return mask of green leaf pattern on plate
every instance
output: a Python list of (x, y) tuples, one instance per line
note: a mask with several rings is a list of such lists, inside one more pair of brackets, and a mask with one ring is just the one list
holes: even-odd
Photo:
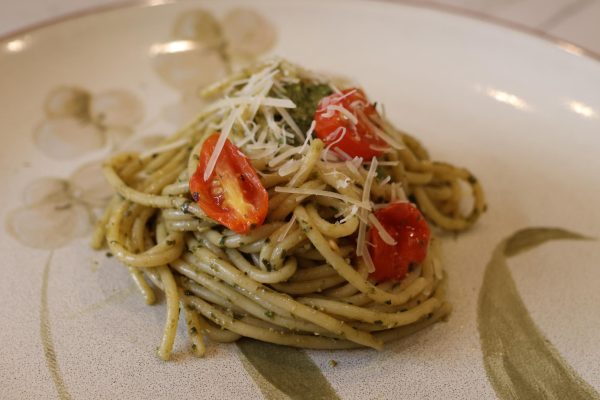
[(485, 368), (492, 386), (500, 399), (600, 399), (600, 395), (573, 370), (535, 324), (521, 298), (506, 262), (508, 258), (534, 248), (550, 240), (565, 239), (586, 239), (584, 236), (558, 228), (528, 228), (517, 232), (500, 243), (494, 251), (485, 271), (483, 282), (480, 291), (478, 309), (478, 325)]

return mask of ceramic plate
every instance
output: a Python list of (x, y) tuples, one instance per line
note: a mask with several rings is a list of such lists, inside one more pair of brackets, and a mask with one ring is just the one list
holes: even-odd
[[(0, 41), (0, 208), (2, 212), (0, 302), (0, 378), (2, 399), (84, 398), (301, 398), (310, 395), (323, 398), (364, 399), (533, 398), (535, 393), (552, 398), (597, 398), (600, 390), (599, 246), (596, 240), (559, 240), (532, 249), (538, 242), (570, 235), (560, 228), (592, 237), (600, 237), (600, 65), (571, 46), (559, 46), (541, 39), (468, 18), (410, 5), (373, 2), (303, 1), (285, 2), (261, 0), (250, 3), (202, 1), (132, 6), (95, 13), (38, 28)], [(180, 327), (172, 362), (161, 362), (154, 354), (163, 330), (164, 304), (146, 306), (129, 279), (127, 270), (105, 254), (88, 249), (89, 235), (94, 217), (109, 194), (99, 172), (99, 160), (115, 150), (148, 148), (159, 136), (171, 133), (201, 106), (195, 95), (199, 87), (252, 60), (276, 54), (315, 70), (343, 74), (363, 84), (371, 98), (383, 103), (392, 122), (421, 139), (435, 158), (463, 165), (474, 171), (486, 190), (490, 209), (473, 229), (461, 235), (443, 237), (444, 264), (449, 276), (449, 298), (455, 309), (448, 320), (388, 346), (385, 350), (315, 351), (275, 354), (281, 364), (280, 376), (260, 368), (233, 344), (210, 345), (204, 360), (192, 357), (184, 330)], [(317, 369), (308, 374), (285, 365), (285, 354)], [(561, 229), (525, 231), (502, 246), (503, 239), (531, 226)], [(224, 49), (213, 46), (223, 35), (228, 43)]]

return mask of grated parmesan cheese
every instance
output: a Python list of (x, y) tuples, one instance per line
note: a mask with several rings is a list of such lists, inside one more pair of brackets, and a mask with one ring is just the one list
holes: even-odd
[(375, 267), (369, 252), (367, 248), (366, 249), (366, 244), (363, 245), (362, 257), (363, 261), (364, 261), (367, 268), (367, 272), (369, 273), (373, 273), (375, 271)]
[(275, 157), (270, 160), (269, 159), (268, 165), (269, 167), (273, 167), (279, 164), (285, 160), (286, 160), (292, 156), (298, 154), (300, 150), (300, 147), (293, 147), (286, 145), (279, 147), (278, 151), (283, 150), (285, 151), (281, 152)]
[(336, 93), (337, 94), (341, 94), (341, 90), (335, 85), (332, 83), (330, 83), (328, 84), (332, 91)]
[(391, 181), (391, 175), (390, 177), (389, 175), (380, 182), (378, 183), (382, 186), (386, 184)]
[(333, 146), (341, 141), (347, 133), (347, 129), (341, 126), (337, 128), (326, 137), (325, 141), (334, 140), (328, 144), (326, 148), (322, 151), (321, 155), (321, 159), (325, 161), (329, 160), (329, 152), (332, 147)]
[(347, 160), (345, 163), (346, 167), (356, 176), (360, 176), (360, 174), (356, 166), (351, 160)]
[(143, 159), (151, 157), (155, 154), (159, 154), (182, 147), (190, 143), (188, 139), (181, 139), (176, 141), (159, 146), (156, 147), (140, 154), (140, 158)]
[(298, 140), (303, 140), (304, 136), (302, 132), (296, 123), (290, 115), (284, 108), (276, 107), (276, 109), (281, 116), (282, 116), (284, 120), (292, 130), (294, 134)]
[(311, 195), (327, 197), (335, 198), (368, 210), (370, 210), (372, 206), (368, 203), (363, 202), (342, 194), (334, 192), (324, 190), (305, 188), (296, 188), (278, 186), (274, 188), (275, 192), (285, 193), (300, 194), (309, 196)]
[(346, 177), (347, 178), (337, 180), (336, 183), (336, 189), (340, 189), (347, 188), (349, 185), (351, 181), (350, 178)]
[(335, 148), (334, 151), (336, 153), (340, 156), (341, 156), (341, 159), (350, 160), (353, 158), (347, 153), (339, 148)]
[[(347, 93), (337, 98), (326, 98), (323, 102), (322, 107), (316, 111), (321, 112), (326, 111), (327, 107), (332, 104), (338, 103), (345, 98), (348, 97), (357, 92), (357, 89), (353, 89)], [(330, 84), (331, 85), (333, 90), (337, 93), (341, 93), (341, 91)]]
[[(399, 165), (399, 161), (381, 161), (377, 163), (380, 166), (395, 166)], [(362, 163), (365, 165), (370, 165), (370, 161), (366, 161)]]
[[(359, 226), (357, 239), (357, 243), (356, 254), (359, 256), (364, 256), (364, 251), (366, 248), (365, 241), (366, 231), (367, 225), (365, 221), (367, 218), (366, 211), (367, 210), (363, 209), (359, 211)], [(376, 174), (377, 162), (378, 164), (377, 158), (373, 158), (363, 186), (362, 202), (370, 205), (370, 192), (372, 183)]]
[(251, 152), (247, 155), (251, 159), (261, 159), (275, 154), (279, 147), (274, 143), (257, 143), (255, 144), (246, 145), (246, 149), (250, 150), (255, 150), (259, 151), (262, 150), (262, 152)]
[[(236, 143), (237, 146), (241, 148), (243, 146), (252, 141), (255, 141), (256, 133), (258, 132), (259, 126), (252, 121), (251, 121), (246, 125), (242, 125), (245, 129), (245, 134), (244, 138)], [(252, 129), (251, 130), (247, 130), (247, 125), (251, 125)]]
[(241, 112), (241, 108), (236, 108), (231, 112), (229, 116), (225, 121), (214, 150), (210, 157), (205, 170), (203, 177), (204, 181), (208, 181), (208, 179), (213, 172), (219, 157), (235, 121), (239, 116)]
[(358, 206), (354, 205), (352, 205), (350, 211), (350, 213), (342, 219), (341, 218), (340, 223), (344, 223), (348, 221), (348, 220), (356, 215), (359, 209)]
[(351, 123), (355, 125), (358, 124), (358, 120), (356, 116), (344, 107), (340, 105), (331, 105), (327, 106), (326, 111), (322, 116), (324, 118), (329, 118), (334, 116), (336, 111), (340, 113), (349, 120), (351, 121)]
[(206, 107), (204, 113), (207, 113), (223, 109), (231, 108), (232, 106), (249, 105), (255, 104), (258, 100), (260, 106), (269, 107), (290, 108), (294, 108), (297, 106), (291, 100), (283, 98), (265, 97), (261, 99), (259, 96), (242, 96), (238, 97), (227, 97), (216, 102)]
[(365, 115), (363, 111), (358, 111), (361, 116), (363, 121), (371, 128), (376, 135), (384, 141), (390, 146), (395, 149), (400, 150), (404, 149), (405, 147), (404, 145), (396, 140), (386, 133), (371, 121), (371, 119)]
[(278, 170), (278, 174), (283, 177), (291, 174), (295, 172), (300, 168), (302, 164), (302, 160), (287, 160)]
[(396, 245), (397, 243), (395, 239), (391, 236), (376, 217), (374, 214), (370, 213), (368, 216), (368, 221), (372, 223), (372, 224), (377, 230), (378, 231), (381, 238), (386, 244), (391, 245)]
[(408, 197), (403, 187), (402, 188), (402, 183), (398, 183), (396, 186), (396, 190), (397, 200), (400, 201), (406, 202), (408, 201)]
[(294, 224), (296, 220), (296, 215), (294, 214), (292, 214), (292, 216), (290, 220), (287, 224), (284, 230), (281, 234), (277, 239), (277, 241), (278, 243), (284, 240), (291, 228)]
[[(256, 131), (249, 129), (244, 120), (252, 121), (260, 108), (274, 107), (280, 110), (287, 108), (295, 108), (295, 104), (290, 99), (266, 97), (274, 83), (274, 78), (279, 72), (277, 68), (280, 61), (276, 61), (267, 65), (263, 70), (251, 76), (240, 91), (233, 97), (227, 97), (209, 106), (205, 112), (228, 110), (229, 114), (223, 122), (215, 148), (209, 159), (204, 175), (204, 181), (208, 179), (213, 172), (224, 145), (235, 123), (238, 122), (244, 132), (244, 138), (241, 142), (242, 145), (253, 140)], [(268, 125), (276, 137), (280, 134), (280, 129), (275, 122), (271, 112), (265, 112)], [(262, 156), (273, 154), (277, 149), (266, 149)], [(250, 108), (248, 118), (241, 118), (248, 106)], [(280, 135), (285, 143), (285, 131)], [(284, 110), (279, 113), (286, 113)]]

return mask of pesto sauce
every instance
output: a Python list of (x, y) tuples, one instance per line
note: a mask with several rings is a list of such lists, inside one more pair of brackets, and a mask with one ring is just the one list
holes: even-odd
[(288, 97), (296, 104), (296, 108), (290, 109), (289, 112), (291, 116), (297, 124), (301, 131), (305, 132), (309, 129), (319, 102), (323, 98), (333, 93), (330, 87), (325, 84), (314, 84), (301, 82), (294, 84), (286, 85), (284, 88)]

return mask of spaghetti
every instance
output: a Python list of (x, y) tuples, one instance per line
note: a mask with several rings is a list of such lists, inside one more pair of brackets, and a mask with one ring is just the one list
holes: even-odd
[[(164, 145), (150, 152), (120, 154), (105, 162), (104, 175), (117, 192), (97, 225), (92, 244), (95, 249), (105, 245), (128, 269), (148, 304), (155, 301), (154, 286), (166, 294), (167, 317), (158, 356), (168, 360), (174, 343), (179, 314), (182, 309), (195, 355), (204, 355), (206, 338), (220, 342), (232, 342), (243, 336), (277, 344), (316, 349), (367, 347), (381, 349), (385, 342), (407, 335), (447, 316), (452, 310), (444, 295), (444, 274), (439, 260), (437, 239), (424, 236), (414, 254), (421, 254), (401, 271), (381, 272), (381, 255), (375, 247), (400, 251), (405, 244), (397, 223), (383, 219), (388, 211), (400, 204), (419, 227), (421, 211), (431, 224), (448, 231), (461, 231), (471, 226), (485, 209), (484, 195), (478, 182), (467, 170), (430, 160), (428, 153), (415, 138), (394, 128), (356, 89), (342, 90), (329, 80), (280, 60), (254, 66), (208, 88), (203, 94), (217, 98), (193, 123), (164, 141)], [(227, 156), (249, 164), (237, 173), (239, 188), (223, 178), (222, 161)], [(371, 136), (367, 148), (351, 148), (359, 129)], [(224, 198), (235, 206), (223, 213), (214, 210)], [(249, 216), (259, 208), (259, 202), (265, 213), (249, 223)], [(464, 198), (472, 199), (470, 210), (464, 215)], [(263, 189), (268, 205), (253, 194)], [(259, 177), (254, 183), (248, 167)], [(230, 222), (239, 217), (247, 225)], [(337, 119), (338, 127), (328, 126)]]

